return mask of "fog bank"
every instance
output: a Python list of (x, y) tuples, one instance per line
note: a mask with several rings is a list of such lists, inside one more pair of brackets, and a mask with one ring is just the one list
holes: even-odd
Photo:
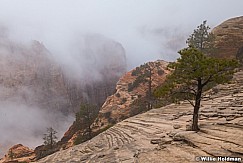
[(213, 27), (225, 20), (232, 17), (242, 15), (243, 0), (237, 0), (232, 1), (226, 0), (216, 0), (212, 1), (208, 0), (187, 0), (183, 1), (173, 0), (155, 0), (151, 1), (143, 0), (120, 0), (112, 1), (106, 0), (102, 1), (96, 0), (72, 0), (68, 1), (62, 0), (54, 0), (50, 1), (46, 0), (21, 0), (21, 4), (18, 0), (1, 0), (0, 5), (0, 22), (10, 27), (10, 33), (12, 38), (24, 41), (28, 41), (34, 39), (41, 41), (55, 54), (59, 57), (65, 60), (65, 56), (69, 55), (70, 44), (74, 38), (79, 35), (76, 34), (97, 33), (113, 39), (119, 42), (124, 46), (127, 53), (128, 65), (131, 68), (149, 60), (155, 60), (159, 58), (166, 60), (175, 60), (177, 56), (177, 51), (185, 46), (185, 40), (192, 31), (198, 25), (204, 20), (208, 20), (209, 25)]

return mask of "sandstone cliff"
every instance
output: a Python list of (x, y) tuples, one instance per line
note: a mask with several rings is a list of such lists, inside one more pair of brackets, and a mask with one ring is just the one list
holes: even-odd
[(173, 104), (160, 108), (151, 110), (147, 112), (127, 119), (117, 124), (90, 140), (84, 143), (56, 153), (40, 160), (37, 162), (84, 162), (104, 162), (141, 162), (145, 163), (154, 162), (195, 162), (196, 156), (210, 156), (215, 157), (220, 156), (225, 157), (241, 157), (243, 160), (243, 129), (242, 131), (243, 123), (243, 86), (243, 73), (242, 71), (235, 74), (233, 82), (230, 84), (218, 86), (211, 91), (211, 99), (206, 99), (202, 101), (202, 106), (200, 110), (199, 124), (201, 129), (199, 132), (187, 131), (187, 126), (191, 123), (193, 108), (188, 102), (184, 101), (179, 104)]
[[(65, 113), (76, 111), (83, 99), (99, 105), (103, 104), (105, 98), (114, 91), (115, 85), (121, 75), (125, 72), (126, 68), (125, 52), (120, 44), (110, 40), (105, 40), (103, 37), (103, 40), (96, 44), (102, 44), (98, 49), (104, 48), (99, 53), (99, 57), (107, 58), (108, 55), (110, 60), (105, 63), (101, 63), (97, 70), (102, 79), (98, 80), (95, 80), (95, 75), (92, 79), (92, 74), (86, 78), (84, 75), (83, 80), (73, 80), (70, 74), (66, 74), (66, 69), (58, 63), (55, 60), (48, 50), (42, 44), (37, 41), (33, 41), (29, 47), (22, 44), (18, 44), (7, 39), (0, 39), (0, 53), (1, 57), (0, 62), (0, 85), (1, 87), (0, 100), (18, 100), (27, 104), (37, 106), (41, 108), (52, 108), (48, 110), (59, 110)], [(87, 53), (84, 53), (97, 60), (96, 56), (98, 52)], [(91, 51), (93, 47), (88, 47), (85, 51)], [(88, 42), (95, 41), (94, 37)], [(90, 69), (90, 66), (85, 68)]]
[(243, 16), (239, 17), (238, 17), (230, 19), (222, 23), (218, 26), (213, 29), (212, 31), (216, 36), (216, 46), (218, 51), (216, 53), (218, 57), (235, 58), (239, 58), (237, 59), (243, 60)]

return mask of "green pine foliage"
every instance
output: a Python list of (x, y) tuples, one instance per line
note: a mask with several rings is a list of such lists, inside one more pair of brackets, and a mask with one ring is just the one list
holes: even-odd
[(99, 111), (99, 108), (95, 105), (90, 104), (86, 103), (82, 104), (81, 103), (80, 109), (76, 114), (76, 121), (79, 121), (86, 122), (88, 123), (84, 125), (89, 125), (87, 124), (92, 123), (95, 118), (96, 118)]
[(231, 59), (215, 58), (207, 56), (198, 50), (194, 48), (187, 48), (180, 51), (179, 53), (181, 56), (177, 61), (172, 63), (167, 66), (174, 72), (170, 75), (168, 75), (167, 79), (161, 87), (155, 91), (155, 95), (158, 96), (166, 95), (169, 92), (173, 94), (176, 89), (178, 93), (189, 94), (185, 98), (196, 91), (198, 86), (198, 81), (200, 81), (203, 88), (207, 88), (205, 86), (210, 83), (222, 84), (223, 83), (229, 82), (233, 75), (234, 71), (238, 64), (238, 61)]
[(83, 132), (80, 136), (79, 134), (76, 141), (75, 139), (75, 144), (79, 144), (79, 143), (83, 142), (92, 138), (92, 131), (90, 126), (94, 121), (95, 119), (98, 115), (99, 111), (99, 107), (95, 105), (86, 103), (82, 104), (81, 104), (79, 112), (76, 113), (76, 118), (74, 123), (74, 127), (78, 130), (82, 130)]
[(194, 31), (189, 37), (186, 42), (190, 48), (191, 47), (192, 47), (197, 49), (205, 54), (209, 54), (207, 55), (214, 53), (216, 49), (214, 47), (215, 37), (210, 31), (209, 33), (210, 27), (205, 23), (208, 21), (203, 21), (203, 23), (197, 27)]
[(134, 81), (134, 82), (128, 84), (128, 92), (130, 92), (134, 90), (136, 88), (141, 84), (145, 84), (148, 86), (148, 90), (146, 93), (147, 105), (148, 109), (152, 109), (152, 87), (153, 75), (156, 73), (161, 76), (162, 75), (164, 74), (164, 70), (162, 69), (161, 68), (161, 64), (160, 62), (150, 63), (152, 62), (141, 65), (134, 70), (133, 70), (131, 75), (136, 77)]
[(146, 63), (140, 66), (135, 68), (135, 70), (133, 70), (131, 74), (132, 76), (136, 76), (136, 80), (135, 78), (134, 82), (128, 84), (128, 90), (129, 92), (134, 91), (132, 90), (136, 88), (141, 84), (149, 83), (152, 79), (153, 81), (152, 76), (155, 72), (156, 73), (160, 76), (164, 74), (164, 73), (163, 69), (160, 68), (161, 64), (162, 63), (157, 62), (155, 63)]
[(195, 121), (192, 127), (193, 130), (199, 130), (197, 123), (198, 117), (198, 111), (200, 107), (200, 102), (202, 98), (204, 98), (203, 94), (206, 90), (210, 88), (209, 85), (228, 83), (232, 77), (234, 72), (238, 65), (238, 61), (231, 59), (215, 58), (207, 56), (197, 49), (189, 47), (180, 51), (179, 53), (181, 56), (177, 61), (172, 63), (168, 66), (172, 71), (171, 75), (168, 76), (167, 79), (163, 85), (155, 91), (155, 96), (160, 97), (164, 97), (169, 96), (177, 100), (185, 100), (189, 101), (194, 108), (195, 117)]
[(56, 137), (57, 131), (55, 131), (52, 127), (48, 127), (50, 128), (47, 128), (47, 132), (48, 133), (44, 134), (43, 141), (44, 139), (44, 145), (51, 149), (52, 149), (55, 144), (56, 144), (57, 140), (57, 135)]
[(9, 156), (10, 160), (13, 160), (15, 158), (15, 154), (13, 152), (11, 148), (8, 154), (8, 158)]

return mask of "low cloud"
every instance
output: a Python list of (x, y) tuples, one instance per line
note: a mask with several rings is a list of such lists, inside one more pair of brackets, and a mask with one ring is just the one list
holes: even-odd
[(12, 101), (0, 101), (1, 110), (0, 111), (0, 129), (1, 133), (0, 144), (0, 155), (5, 154), (7, 149), (11, 146), (20, 143), (27, 146), (33, 148), (39, 145), (43, 144), (43, 135), (46, 131), (46, 127), (52, 127), (58, 131), (58, 138), (61, 138), (63, 134), (68, 128), (70, 124), (73, 120), (73, 117), (67, 117), (59, 113), (51, 113), (46, 110), (38, 108), (34, 106), (29, 106), (19, 103)]

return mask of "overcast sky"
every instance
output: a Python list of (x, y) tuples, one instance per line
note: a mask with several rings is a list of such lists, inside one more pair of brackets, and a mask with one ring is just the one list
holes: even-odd
[(129, 69), (147, 61), (159, 59), (170, 60), (174, 60), (178, 56), (176, 52), (181, 48), (185, 46), (185, 41), (188, 36), (193, 30), (198, 25), (204, 20), (208, 20), (208, 24), (213, 27), (219, 24), (223, 21), (229, 18), (243, 15), (243, 0), (150, 0), (0, 0), (0, 24), (6, 26), (9, 30), (9, 36), (14, 39), (21, 41), (38, 40), (42, 42), (51, 52), (60, 57), (68, 55), (70, 46), (70, 42), (81, 34), (92, 33), (98, 33), (121, 43), (125, 48), (127, 55)]

